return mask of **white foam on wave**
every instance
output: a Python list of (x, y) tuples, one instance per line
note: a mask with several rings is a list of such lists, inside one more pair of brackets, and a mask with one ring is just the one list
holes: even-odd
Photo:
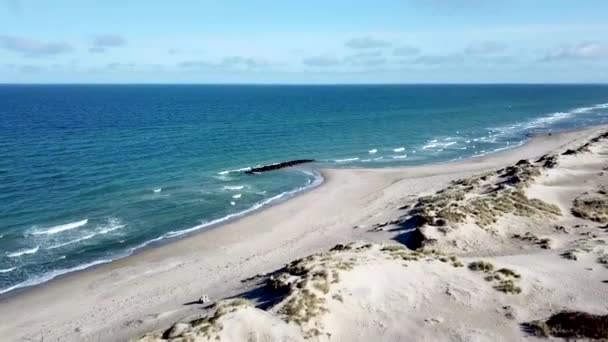
[[(309, 171), (305, 169), (295, 169), (299, 172), (305, 174), (314, 178), (317, 178), (318, 176), (315, 172)], [(264, 192), (265, 194), (265, 191)]]
[(30, 234), (35, 235), (49, 235), (56, 234), (61, 232), (78, 228), (83, 226), (87, 224), (89, 219), (85, 219), (83, 220), (55, 226), (42, 230), (35, 230)]
[(535, 119), (529, 122), (525, 126), (525, 128), (536, 128), (545, 126), (555, 122), (563, 120), (577, 113), (571, 112), (555, 112), (548, 116)]
[(394, 159), (403, 159), (407, 158), (407, 155), (396, 155), (391, 157)]
[(119, 225), (110, 225), (105, 227), (100, 230), (99, 230), (98, 234), (106, 234), (111, 232), (122, 228), (126, 226), (122, 224), (117, 224)]
[(46, 248), (48, 250), (50, 250), (62, 247), (76, 243), (82, 241), (90, 239), (97, 235), (96, 233), (92, 233), (79, 238), (75, 239), (67, 241), (67, 242), (57, 244)]
[(194, 227), (179, 231), (171, 231), (157, 238), (153, 239), (132, 249), (134, 250), (142, 248), (150, 244), (164, 239), (177, 237), (186, 234), (205, 228), (219, 224), (232, 219), (244, 216), (267, 205), (280, 200), (288, 198), (302, 191), (313, 188), (321, 184), (324, 180), (321, 174), (315, 173), (315, 178), (305, 186), (297, 188), (296, 189), (284, 192), (259, 202), (244, 210), (239, 212), (230, 214), (220, 218), (202, 223)]
[[(198, 230), (222, 223), (223, 222), (246, 215), (264, 206), (280, 200), (288, 198), (302, 191), (313, 188), (323, 183), (324, 179), (321, 174), (315, 172), (315, 178), (305, 186), (289, 191), (284, 192), (262, 201), (255, 204), (249, 208), (242, 211), (224, 216), (224, 217), (209, 221), (185, 230), (169, 232), (157, 238), (145, 242), (129, 249), (125, 252), (113, 258), (97, 260), (90, 263), (85, 264), (70, 268), (52, 271), (40, 276), (0, 290), (0, 294), (6, 293), (15, 289), (32, 286), (44, 283), (53, 279), (61, 275), (86, 269), (94, 266), (111, 262), (128, 256), (137, 250), (145, 247), (152, 243), (165, 239), (180, 236)], [(123, 244), (124, 240), (119, 241)], [(266, 194), (265, 190), (262, 194)], [(39, 249), (36, 246), (36, 251)]]
[(579, 114), (587, 113), (595, 110), (602, 109), (608, 109), (608, 103), (603, 103), (605, 104), (599, 104), (588, 107), (583, 107), (577, 108), (571, 111), (572, 113)]
[(97, 265), (113, 261), (113, 259), (102, 259), (104, 260), (99, 260), (89, 263), (66, 269), (57, 270), (50, 272), (38, 277), (34, 278), (28, 280), (9, 287), (4, 289), (0, 289), (0, 294), (6, 293), (15, 289), (32, 286), (44, 283), (49, 281), (53, 279), (58, 276), (69, 273), (82, 270)]
[(360, 159), (357, 157), (353, 157), (355, 158), (338, 159), (333, 161), (339, 163), (340, 163), (352, 161), (356, 161)]
[(245, 167), (243, 168), (231, 170), (226, 170), (219, 172), (218, 171), (218, 175), (227, 175), (227, 174), (240, 172), (249, 171), (251, 170), (251, 167)]
[(583, 107), (579, 108), (572, 110), (572, 113), (577, 114), (581, 114), (589, 112), (594, 110), (596, 108), (592, 107)]
[(120, 219), (113, 218), (109, 218), (106, 224), (101, 226), (95, 231), (80, 237), (70, 240), (53, 245), (44, 249), (50, 250), (59, 248), (77, 243), (83, 241), (88, 240), (98, 235), (103, 235), (125, 227), (125, 225), (121, 223)]
[(242, 185), (238, 185), (240, 186), (224, 186), (223, 189), (226, 190), (234, 191), (243, 189), (245, 187)]
[(238, 193), (240, 194), (236, 194), (232, 196), (232, 198), (237, 199), (242, 197), (242, 194)]
[(401, 152), (405, 151), (405, 147), (401, 147), (393, 149), (393, 152)]
[(156, 193), (160, 193), (162, 190), (162, 188), (157, 188), (159, 189), (154, 189), (153, 192)]
[(375, 154), (379, 151), (376, 149), (372, 149), (367, 152), (370, 154)]
[(435, 139), (429, 141), (424, 145), (422, 147), (423, 150), (434, 149), (443, 149), (457, 144), (458, 143), (457, 138), (452, 137), (448, 137), (443, 139), (442, 138), (443, 142), (439, 142), (437, 141), (439, 140)]
[(577, 115), (590, 113), (591, 112), (602, 109), (608, 109), (608, 103), (603, 103), (590, 106), (575, 108), (566, 112), (554, 112), (542, 117), (536, 118), (526, 122), (518, 123), (502, 127), (495, 128), (499, 133), (495, 135), (502, 135), (514, 132), (518, 132), (523, 129), (524, 130), (528, 129), (543, 128), (555, 123), (572, 117)]
[(39, 249), (39, 246), (37, 246), (32, 248), (26, 249), (24, 249), (10, 253), (7, 253), (7, 257), (12, 258), (18, 257), (24, 255), (28, 255), (37, 253)]
[(12, 271), (16, 269), (16, 267), (11, 267), (13, 268), (1, 269), (0, 268), (0, 273), (7, 273)]
[(236, 204), (236, 202), (232, 201), (230, 203), (231, 206), (235, 206)]
[(507, 142), (507, 144), (509, 146), (499, 147), (490, 151), (482, 150), (480, 151), (476, 154), (471, 157), (476, 158), (481, 157), (498, 152), (515, 148), (521, 146), (526, 142), (522, 140), (523, 141), (516, 142), (514, 145), (509, 142)]

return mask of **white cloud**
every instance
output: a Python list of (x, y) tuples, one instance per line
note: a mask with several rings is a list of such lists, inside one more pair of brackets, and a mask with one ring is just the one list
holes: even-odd
[(391, 43), (387, 41), (382, 40), (373, 38), (368, 36), (369, 37), (364, 37), (354, 38), (346, 42), (346, 46), (353, 49), (369, 49), (387, 47), (391, 45)]
[(22, 4), (20, 0), (4, 0), (4, 2), (6, 6), (11, 12), (15, 13), (19, 13), (21, 12)]
[(485, 55), (498, 53), (502, 52), (506, 49), (505, 45), (499, 42), (493, 41), (483, 41), (481, 42), (473, 43), (468, 46), (465, 50), (465, 54), (478, 55)]
[(93, 38), (93, 45), (96, 47), (117, 47), (126, 45), (126, 39), (123, 37), (119, 35), (111, 34), (101, 34), (103, 35), (98, 35)]
[(127, 63), (113, 62), (105, 65), (105, 68), (109, 70), (125, 69), (129, 69), (137, 67), (135, 63)]
[(61, 42), (43, 42), (31, 39), (21, 37), (4, 35), (0, 35), (0, 48), (11, 51), (21, 53), (25, 57), (38, 57), (61, 54), (73, 50), (69, 44)]
[(90, 47), (88, 51), (92, 53), (103, 53), (107, 50), (105, 48), (99, 47)]
[(324, 67), (337, 66), (341, 64), (341, 60), (338, 59), (333, 57), (327, 56), (315, 56), (306, 58), (302, 61), (305, 65), (309, 66), (318, 67)]
[(416, 55), (420, 53), (420, 49), (410, 46), (399, 46), (401, 47), (396, 47), (393, 51), (393, 55), (396, 56), (409, 56)]
[(553, 50), (548, 53), (541, 60), (549, 62), (551, 61), (572, 60), (598, 60), (603, 59), (608, 60), (608, 43), (592, 42), (585, 42), (576, 45), (561, 47)]
[(385, 64), (388, 61), (383, 56), (381, 51), (375, 51), (371, 52), (363, 52), (348, 56), (344, 58), (344, 62), (356, 66), (362, 66), (366, 67), (373, 66), (377, 66)]
[(450, 64), (455, 64), (462, 63), (465, 59), (460, 55), (425, 55), (417, 58), (411, 61), (404, 61), (403, 64), (415, 64), (429, 66), (434, 66)]
[(254, 70), (264, 68), (272, 65), (264, 60), (247, 57), (237, 56), (228, 56), (230, 57), (225, 57), (218, 62), (198, 61), (199, 60), (179, 62), (178, 67), (186, 69), (196, 69), (219, 70), (229, 71), (232, 70)]
[(89, 48), (89, 52), (94, 53), (103, 53), (109, 48), (120, 47), (124, 46), (128, 43), (125, 38), (119, 35), (111, 34), (102, 34), (93, 37), (92, 44), (93, 46)]

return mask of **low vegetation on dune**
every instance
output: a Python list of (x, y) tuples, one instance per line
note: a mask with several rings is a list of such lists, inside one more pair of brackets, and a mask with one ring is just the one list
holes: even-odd
[(483, 272), (488, 273), (492, 272), (494, 269), (494, 265), (491, 263), (483, 261), (477, 261), (475, 262), (471, 262), (468, 266), (469, 269), (475, 271), (479, 271)]
[(574, 241), (571, 247), (560, 254), (563, 258), (576, 261), (583, 257), (590, 257), (595, 259), (597, 263), (608, 267), (608, 243), (606, 237), (599, 237), (595, 235), (590, 235)]
[[(364, 257), (360, 256), (355, 257), (359, 252), (372, 248), (372, 244), (350, 244), (348, 245), (337, 245), (328, 252), (314, 254), (304, 258), (293, 261), (275, 274), (268, 277), (263, 288), (265, 295), (278, 298), (269, 311), (286, 323), (300, 327), (303, 337), (308, 338), (321, 335), (324, 328), (321, 320), (316, 319), (328, 312), (327, 305), (328, 300), (343, 301), (342, 296), (338, 293), (331, 293), (332, 286), (340, 281), (340, 272), (351, 270), (357, 262), (363, 261)], [(223, 328), (222, 320), (238, 310), (256, 309), (253, 302), (240, 298), (218, 302), (214, 312), (208, 316), (185, 323), (178, 323), (162, 333), (149, 334), (140, 339), (145, 342), (168, 340), (175, 341), (214, 340), (219, 339)]]
[(221, 322), (219, 324), (220, 319), (233, 312), (241, 308), (254, 307), (250, 301), (244, 299), (238, 298), (239, 299), (227, 300), (219, 302), (215, 311), (212, 315), (185, 323), (177, 323), (161, 334), (148, 334), (140, 339), (141, 342), (148, 342), (165, 340), (178, 341), (194, 341), (203, 338), (210, 340), (216, 336), (222, 328)]
[(574, 155), (588, 152), (592, 152), (591, 151), (590, 147), (594, 144), (600, 141), (600, 140), (608, 138), (608, 132), (599, 135), (591, 139), (586, 143), (580, 146), (579, 148), (575, 149), (569, 149), (562, 153), (562, 155)]
[[(353, 243), (346, 245), (336, 245), (327, 252), (314, 254), (294, 261), (272, 275), (268, 276), (262, 288), (265, 296), (275, 298), (274, 304), (267, 309), (270, 314), (287, 324), (298, 328), (303, 338), (307, 339), (327, 334), (322, 317), (329, 312), (328, 305), (330, 301), (343, 302), (344, 298), (340, 289), (334, 286), (340, 282), (342, 272), (348, 272), (358, 265), (367, 263), (374, 258), (379, 257), (401, 263), (405, 266), (410, 262), (417, 262), (421, 261), (447, 264), (458, 269), (465, 265), (455, 256), (443, 254), (435, 250), (421, 251), (412, 251), (400, 245), (382, 245)], [(205, 317), (186, 322), (181, 322), (164, 331), (146, 335), (139, 340), (148, 342), (168, 340), (173, 341), (216, 340), (222, 338), (227, 321), (243, 310), (261, 310), (255, 307), (255, 302), (238, 298), (219, 302), (213, 312)]]
[(380, 250), (388, 255), (391, 259), (407, 261), (418, 261), (422, 259), (429, 261), (434, 261), (436, 260), (444, 263), (448, 263), (455, 268), (463, 267), (464, 265), (455, 255), (445, 255), (434, 249), (418, 250), (413, 251), (406, 248), (401, 245), (388, 245), (381, 248)]
[(536, 321), (524, 324), (524, 328), (529, 332), (538, 336), (549, 337), (551, 336), (569, 339), (587, 339), (608, 340), (608, 315), (597, 315), (576, 311), (565, 311), (556, 314), (543, 321)]
[(580, 251), (575, 249), (571, 249), (566, 251), (561, 254), (560, 255), (564, 258), (570, 260), (574, 260), (574, 261), (578, 260), (580, 252)]
[(344, 251), (358, 251), (370, 248), (365, 246), (343, 245), (337, 245), (326, 253), (315, 254), (292, 262), (285, 267), (278, 276), (270, 278), (267, 286), (272, 291), (286, 292), (286, 297), (276, 307), (277, 313), (287, 322), (292, 322), (302, 327), (306, 337), (320, 334), (323, 328), (318, 321), (313, 323), (313, 319), (327, 312), (325, 304), (332, 285), (340, 281), (339, 272), (350, 270), (355, 266), (355, 260), (345, 257)]
[(532, 199), (527, 197), (524, 190), (540, 173), (545, 164), (551, 165), (553, 159), (542, 159), (533, 164), (527, 160), (522, 160), (515, 165), (494, 172), (490, 172), (453, 182), (453, 184), (431, 196), (421, 197), (409, 213), (418, 227), (427, 224), (440, 227), (450, 224), (455, 225), (470, 219), (479, 226), (486, 228), (496, 222), (498, 218), (506, 214), (510, 214), (527, 217), (535, 215), (560, 215), (560, 209), (556, 206), (537, 199)]
[(571, 210), (572, 214), (578, 217), (601, 223), (608, 223), (608, 187), (602, 186), (595, 191), (589, 193), (585, 193), (574, 199), (572, 208)]
[(512, 270), (505, 268), (501, 268), (495, 271), (495, 267), (492, 263), (484, 261), (477, 261), (469, 263), (468, 268), (472, 271), (485, 273), (484, 279), (489, 282), (494, 282), (493, 288), (499, 291), (510, 294), (518, 294), (522, 292), (522, 289), (517, 285), (517, 281), (521, 278), (521, 275)]
[(530, 232), (526, 232), (525, 234), (514, 234), (510, 237), (521, 241), (529, 242), (543, 249), (551, 249), (551, 239), (549, 238), (540, 238), (534, 234)]

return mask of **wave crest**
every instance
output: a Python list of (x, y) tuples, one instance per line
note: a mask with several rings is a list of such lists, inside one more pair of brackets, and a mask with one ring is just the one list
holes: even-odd
[(49, 235), (56, 234), (61, 232), (78, 228), (87, 224), (89, 219), (85, 219), (83, 220), (69, 223), (55, 226), (42, 230), (36, 230), (30, 233), (33, 235)]
[(34, 247), (29, 249), (24, 249), (20, 250), (10, 253), (7, 254), (7, 257), (12, 258), (18, 257), (24, 255), (34, 254), (38, 252), (39, 248), (39, 246)]
[(334, 160), (334, 162), (341, 163), (346, 162), (359, 160), (358, 156), (353, 158), (339, 159)]
[(238, 186), (224, 186), (223, 188), (224, 190), (228, 190), (233, 191), (240, 190), (244, 189), (244, 185), (240, 185)]

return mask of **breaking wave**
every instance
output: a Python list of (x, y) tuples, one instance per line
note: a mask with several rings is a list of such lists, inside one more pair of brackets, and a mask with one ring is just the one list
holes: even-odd
[(56, 234), (61, 232), (78, 228), (83, 226), (87, 224), (89, 219), (86, 219), (79, 221), (50, 227), (46, 229), (42, 230), (35, 230), (30, 234), (35, 235), (49, 235)]

